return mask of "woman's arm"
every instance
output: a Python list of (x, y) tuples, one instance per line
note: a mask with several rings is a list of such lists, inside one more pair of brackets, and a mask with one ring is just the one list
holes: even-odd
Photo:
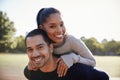
[(77, 53), (79, 58), (78, 62), (81, 63), (89, 65), (94, 67), (96, 64), (95, 58), (94, 57), (92, 53), (91, 52), (83, 42), (83, 41), (72, 36), (70, 36), (70, 44), (72, 51), (76, 53), (76, 55)]

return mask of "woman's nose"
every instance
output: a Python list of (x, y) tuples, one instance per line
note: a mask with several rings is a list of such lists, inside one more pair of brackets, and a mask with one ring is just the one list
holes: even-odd
[(58, 27), (57, 30), (57, 32), (61, 33), (62, 31), (62, 27)]

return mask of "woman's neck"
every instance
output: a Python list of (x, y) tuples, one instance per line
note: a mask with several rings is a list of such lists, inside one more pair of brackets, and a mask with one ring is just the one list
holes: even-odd
[(63, 45), (65, 43), (67, 35), (66, 37), (66, 34), (62, 42), (60, 43), (53, 43), (54, 47), (55, 48), (59, 47)]

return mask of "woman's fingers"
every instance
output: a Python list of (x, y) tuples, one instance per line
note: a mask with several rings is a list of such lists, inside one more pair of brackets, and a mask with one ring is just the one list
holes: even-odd
[(68, 68), (68, 66), (66, 65), (62, 59), (60, 59), (58, 65), (58, 67), (57, 72), (59, 77), (65, 76), (67, 72)]
[(65, 68), (64, 71), (63, 76), (65, 76), (67, 72), (68, 68)]
[(36, 71), (37, 69), (37, 68), (34, 63), (35, 62), (29, 61), (28, 65), (28, 69), (31, 70)]

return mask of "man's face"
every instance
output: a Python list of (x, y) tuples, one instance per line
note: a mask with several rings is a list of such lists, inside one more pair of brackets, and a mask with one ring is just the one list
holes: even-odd
[(37, 68), (41, 68), (47, 65), (49, 65), (49, 63), (51, 59), (53, 48), (53, 47), (52, 43), (49, 47), (48, 45), (44, 40), (42, 36), (40, 35), (35, 35), (37, 36), (28, 37), (26, 40), (27, 54), (28, 54), (29, 60), (33, 62)]

